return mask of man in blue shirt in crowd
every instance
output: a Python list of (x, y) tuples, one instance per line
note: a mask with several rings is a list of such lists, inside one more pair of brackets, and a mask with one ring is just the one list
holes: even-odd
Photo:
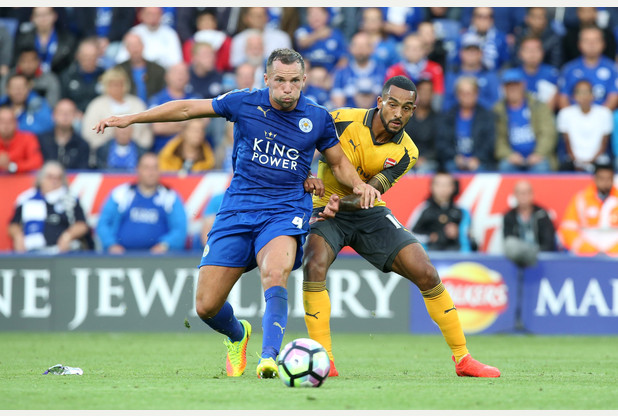
[(122, 254), (128, 250), (149, 250), (153, 253), (163, 253), (169, 250), (179, 250), (184, 247), (187, 234), (187, 219), (182, 201), (176, 192), (160, 184), (157, 155), (153, 153), (145, 153), (139, 160), (137, 170), (137, 183), (127, 183), (116, 187), (108, 198), (102, 210), (97, 226), (97, 233), (105, 251), (114, 254)]
[(264, 80), (267, 88), (256, 90), (235, 90), (211, 100), (184, 100), (172, 101), (137, 114), (110, 117), (99, 122), (94, 128), (98, 133), (111, 126), (124, 127), (134, 123), (177, 121), (195, 118), (221, 116), (234, 123), (233, 177), (211, 231), (201, 260), (196, 299), (196, 310), (201, 319), (212, 328), (228, 337), (225, 341), (228, 351), (226, 366), (228, 376), (242, 376), (246, 366), (246, 349), (252, 326), (235, 318), (231, 304), (225, 300), (231, 289), (245, 271), (259, 268), (266, 304), (262, 325), (264, 333), (261, 358), (257, 368), (257, 378), (275, 378), (278, 373), (276, 362), (287, 323), (287, 279), (291, 271), (301, 265), (302, 246), (309, 228), (313, 192), (323, 195), (324, 189), (320, 181), (306, 181), (315, 149), (321, 151), (339, 181), (361, 196), (361, 207), (368, 208), (381, 193), (361, 180), (341, 148), (332, 118), (326, 109), (306, 99), (301, 92), (306, 78), (304, 60), (298, 52), (288, 49), (276, 49), (268, 58)]
[(561, 109), (575, 102), (570, 94), (573, 90), (576, 83), (582, 79), (586, 79), (592, 83), (595, 100), (595, 104), (604, 105), (613, 111), (618, 106), (618, 78), (614, 61), (602, 55), (604, 46), (603, 33), (598, 27), (591, 26), (581, 29), (579, 36), (579, 46), (582, 56), (571, 61), (564, 65), (559, 83), (560, 91), (559, 105)]
[(353, 36), (350, 45), (350, 53), (352, 57), (347, 66), (336, 71), (334, 75), (334, 84), (331, 93), (331, 98), (334, 108), (347, 107), (352, 107), (355, 105), (354, 98), (359, 83), (367, 83), (373, 85), (374, 98), (381, 94), (381, 89), (385, 76), (385, 68), (379, 64), (372, 58), (373, 48), (369, 35), (363, 32), (359, 32)]
[(445, 75), (445, 89), (443, 103), (443, 112), (451, 109), (456, 103), (456, 85), (460, 77), (465, 76), (471, 76), (477, 79), (478, 93), (478, 101), (481, 106), (488, 109), (492, 108), (499, 98), (500, 83), (496, 71), (486, 69), (483, 65), (482, 60), (481, 40), (475, 33), (467, 33), (462, 36), (461, 43), (461, 48), (459, 53), (461, 64), (457, 70), (447, 71)]

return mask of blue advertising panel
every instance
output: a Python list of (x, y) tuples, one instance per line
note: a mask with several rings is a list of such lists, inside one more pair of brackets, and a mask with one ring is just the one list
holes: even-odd
[[(432, 261), (451, 296), (456, 307), (465, 333), (491, 333), (512, 331), (515, 327), (515, 313), (517, 308), (518, 286), (518, 270), (513, 263), (503, 257), (496, 257), (484, 255), (460, 255), (452, 253), (429, 253)], [(427, 312), (423, 298), (415, 285), (411, 285), (411, 306), (410, 327), (411, 333), (439, 333), (439, 328), (434, 323)]]
[(525, 271), (524, 278), (523, 313), (523, 322), (526, 330), (534, 333), (553, 334), (618, 334), (618, 260), (598, 257), (590, 258), (582, 258), (558, 256), (545, 256), (536, 266)]

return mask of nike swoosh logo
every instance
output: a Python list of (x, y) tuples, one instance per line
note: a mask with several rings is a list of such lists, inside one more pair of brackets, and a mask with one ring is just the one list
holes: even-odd
[(456, 310), (456, 308), (453, 304), (453, 307), (444, 311), (444, 314), (446, 314), (451, 311), (454, 310)]

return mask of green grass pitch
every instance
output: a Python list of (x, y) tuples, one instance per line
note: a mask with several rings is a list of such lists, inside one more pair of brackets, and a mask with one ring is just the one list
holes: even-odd
[[(257, 353), (261, 348), (261, 334), (257, 330), (248, 346), (248, 368), (241, 378), (226, 378), (225, 373), (225, 348), (220, 335), (191, 330), (184, 333), (139, 334), (77, 333), (1, 333), (0, 338), (0, 409), (372, 409), (618, 409), (618, 337), (547, 337), (518, 335), (468, 336), (468, 346), (476, 358), (501, 369), (503, 377), (496, 379), (459, 378), (455, 374), (449, 350), (441, 337), (400, 334), (334, 334), (334, 343), (340, 377), (326, 380), (321, 388), (287, 388), (278, 380), (260, 380), (256, 378)], [(84, 376), (41, 375), (47, 368), (59, 363), (84, 369)], [(300, 333), (286, 334), (284, 343), (307, 335)]]

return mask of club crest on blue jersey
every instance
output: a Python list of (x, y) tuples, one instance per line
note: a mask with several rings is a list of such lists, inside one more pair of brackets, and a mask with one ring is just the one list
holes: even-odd
[(313, 127), (313, 123), (307, 118), (302, 118), (299, 122), (299, 126), (300, 130), (306, 133), (307, 133), (311, 131)]

